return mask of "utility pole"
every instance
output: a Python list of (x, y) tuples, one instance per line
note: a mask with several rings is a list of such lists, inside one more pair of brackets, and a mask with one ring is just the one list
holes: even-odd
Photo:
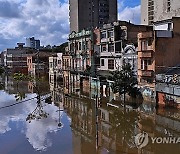
[(37, 67), (38, 73), (37, 71), (38, 78), (38, 80), (40, 76), (39, 75), (40, 71), (39, 70), (39, 49), (37, 49)]

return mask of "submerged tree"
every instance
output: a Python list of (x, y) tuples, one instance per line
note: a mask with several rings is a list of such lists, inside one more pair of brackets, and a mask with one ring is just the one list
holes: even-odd
[[(30, 124), (32, 120), (39, 120), (43, 118), (47, 118), (49, 114), (48, 113), (44, 111), (42, 103), (42, 101), (45, 101), (45, 103), (52, 103), (51, 101), (51, 97), (48, 97), (44, 99), (43, 97), (41, 98), (40, 90), (39, 87), (39, 83), (38, 85), (38, 86), (37, 86), (33, 84), (33, 86), (35, 89), (37, 93), (37, 98), (36, 96), (37, 102), (37, 104), (35, 109), (29, 114), (28, 115), (26, 119)], [(18, 81), (17, 82), (17, 94), (15, 95), (16, 101), (18, 101), (24, 99), (25, 99), (26, 96), (24, 92), (20, 92), (19, 89), (19, 83), (22, 81), (31, 81), (29, 82), (37, 81), (41, 81), (41, 79), (37, 78), (37, 79), (28, 75), (27, 75), (20, 73), (15, 73), (13, 76), (14, 80)]]
[(136, 86), (137, 84), (137, 79), (134, 74), (131, 68), (131, 65), (128, 63), (123, 65), (121, 70), (119, 71), (117, 70), (113, 72), (112, 80), (114, 81), (114, 82), (111, 87), (112, 87), (113, 93), (119, 93), (119, 95), (124, 95), (124, 105), (125, 103), (125, 96), (127, 92), (130, 96), (136, 96), (136, 94), (137, 90), (138, 90)]

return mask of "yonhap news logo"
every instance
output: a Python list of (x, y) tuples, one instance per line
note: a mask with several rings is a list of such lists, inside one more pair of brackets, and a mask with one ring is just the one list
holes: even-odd
[(148, 143), (149, 141), (149, 137), (147, 133), (145, 132), (141, 133), (140, 133), (135, 136), (135, 144), (137, 148), (141, 148), (145, 147)]
[(180, 137), (174, 137), (170, 136), (166, 137), (151, 137), (147, 134), (149, 133), (144, 132), (142, 133), (140, 133), (135, 136), (135, 143), (136, 147), (140, 149), (148, 145), (148, 143), (152, 142), (150, 143), (154, 144), (179, 144), (180, 142)]

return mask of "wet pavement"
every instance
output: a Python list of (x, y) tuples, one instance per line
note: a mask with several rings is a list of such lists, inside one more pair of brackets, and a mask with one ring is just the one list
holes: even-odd
[(180, 154), (180, 111), (176, 109), (156, 109), (151, 105), (144, 103), (136, 109), (134, 109), (128, 106), (125, 108), (119, 105), (115, 105), (111, 102), (102, 100), (98, 105), (94, 99), (92, 99), (67, 95), (64, 94), (62, 89), (55, 87), (47, 82), (32, 83), (27, 81), (25, 81), (18, 83), (10, 78), (5, 78), (1, 79), (0, 101), (0, 154), (25, 154), (43, 153), (52, 154), (91, 154), (100, 153), (104, 154), (108, 153), (113, 154), (123, 154), (127, 153), (134, 154), (176, 154)]

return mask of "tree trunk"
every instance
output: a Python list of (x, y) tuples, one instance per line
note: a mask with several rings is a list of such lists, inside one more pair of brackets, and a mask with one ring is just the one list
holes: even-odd
[(123, 95), (124, 103), (124, 108), (126, 108), (125, 96), (126, 94), (124, 91), (124, 97)]

